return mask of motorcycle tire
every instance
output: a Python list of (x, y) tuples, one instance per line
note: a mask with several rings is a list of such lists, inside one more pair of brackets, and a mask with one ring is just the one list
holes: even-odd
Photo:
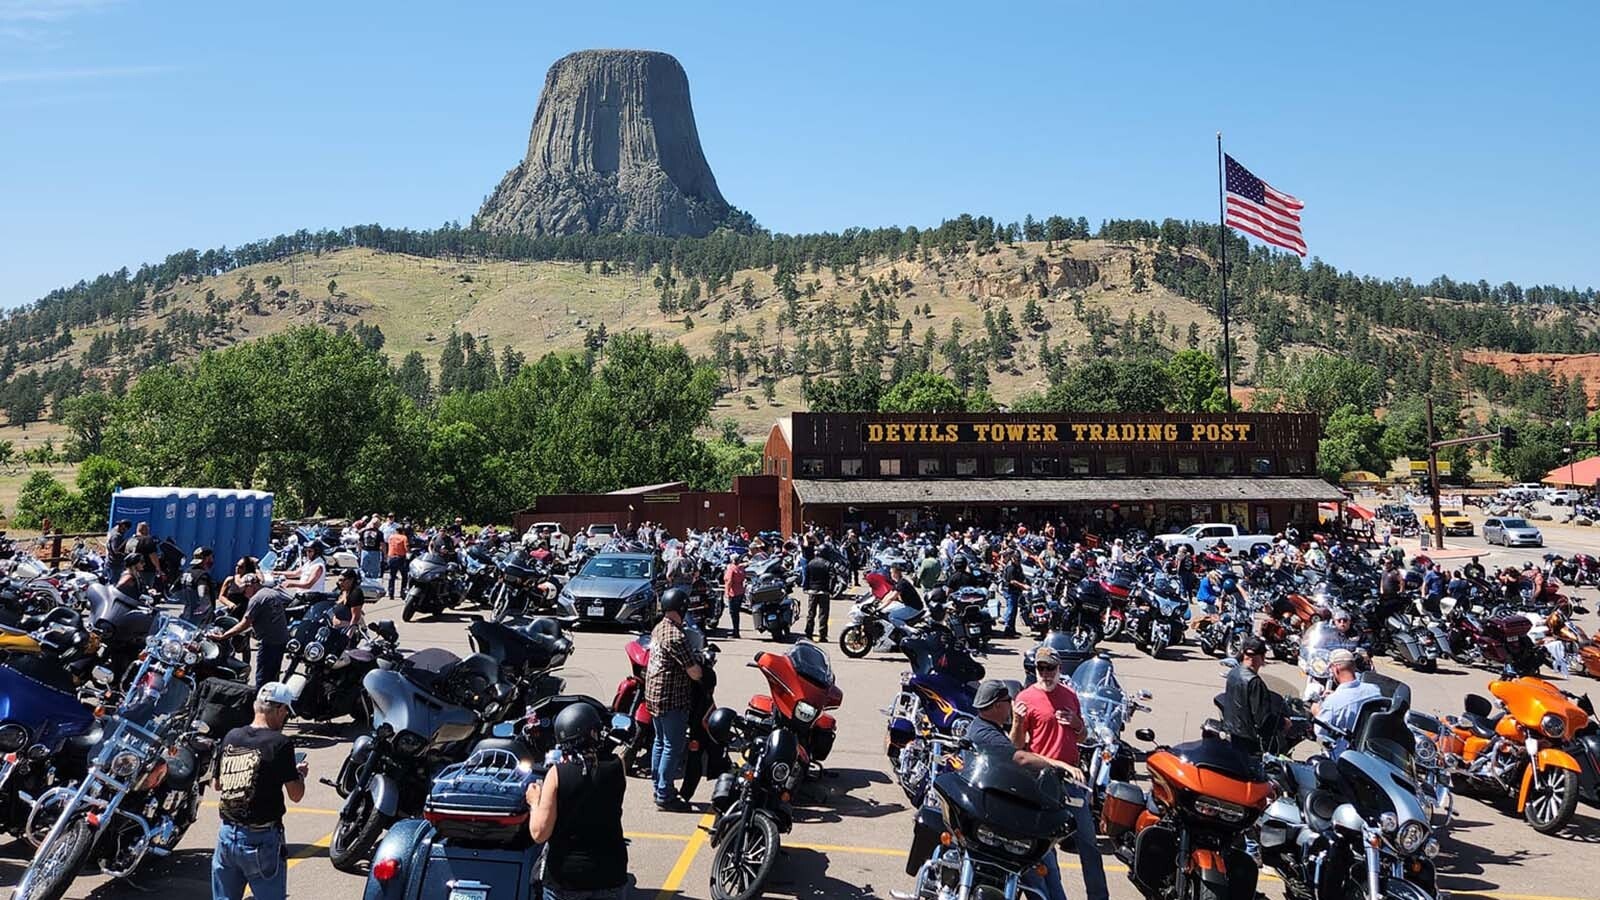
[(376, 809), (369, 794), (359, 805), (357, 817), (353, 819), (339, 818), (329, 844), (329, 859), (336, 870), (357, 874), (359, 862), (370, 857), (380, 838), (391, 822), (389, 818)]
[(1525, 820), (1537, 833), (1550, 834), (1563, 829), (1574, 817), (1579, 791), (1579, 774), (1571, 770), (1550, 766), (1533, 774), (1524, 811)]
[(502, 584), (496, 588), (491, 600), (491, 621), (498, 624), (512, 618), (520, 618), (526, 611), (526, 600), (519, 604), (516, 612), (512, 612), (511, 592), (506, 590)]
[(1437, 671), (1439, 661), (1435, 658), (1427, 658), (1419, 661), (1415, 666), (1416, 670), (1422, 673), (1433, 673)]
[(1107, 615), (1105, 621), (1104, 627), (1102, 630), (1103, 636), (1102, 640), (1109, 641), (1116, 640), (1123, 636), (1125, 623), (1125, 619), (1119, 617)]
[(857, 659), (866, 657), (871, 651), (874, 642), (864, 627), (852, 624), (846, 627), (840, 634), (839, 644), (841, 650), (848, 658)]
[(59, 900), (66, 892), (89, 855), (94, 843), (94, 833), (85, 819), (79, 818), (65, 828), (55, 841), (45, 843), (34, 856), (13, 895), (14, 900)]
[(770, 875), (781, 847), (779, 833), (775, 823), (768, 815), (753, 815), (745, 826), (727, 833), (718, 845), (712, 861), (711, 896), (714, 900), (753, 900), (763, 895), (764, 884)]
[(408, 623), (414, 620), (416, 613), (414, 601), (408, 597), (405, 602), (401, 615), (402, 621)]

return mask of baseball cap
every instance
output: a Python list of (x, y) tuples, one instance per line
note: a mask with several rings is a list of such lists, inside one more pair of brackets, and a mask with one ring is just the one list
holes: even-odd
[(1040, 646), (1035, 653), (1035, 665), (1042, 663), (1059, 665), (1059, 659), (1053, 648), (1046, 646)]
[(981, 683), (976, 692), (973, 702), (973, 707), (980, 710), (985, 709), (1000, 701), (1014, 699), (1011, 689), (1004, 681), (990, 679)]
[(1330, 667), (1339, 666), (1354, 666), (1356, 659), (1355, 655), (1351, 650), (1341, 648), (1333, 651), (1329, 654), (1329, 663)]
[(292, 715), (294, 713), (293, 704), (296, 698), (289, 686), (282, 682), (270, 682), (263, 685), (258, 691), (256, 697), (256, 702), (269, 702), (287, 707)]
[(1247, 636), (1242, 642), (1241, 656), (1259, 655), (1264, 655), (1266, 651), (1266, 644), (1264, 640), (1258, 636)]
[(1334, 620), (1345, 619), (1351, 619), (1350, 613), (1346, 610), (1342, 608), (1334, 608), (1330, 614), (1330, 618)]

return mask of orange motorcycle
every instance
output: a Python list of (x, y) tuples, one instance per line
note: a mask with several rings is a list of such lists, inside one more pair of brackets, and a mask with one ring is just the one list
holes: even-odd
[(1475, 694), (1466, 696), (1464, 714), (1444, 718), (1445, 729), (1434, 737), (1442, 764), (1451, 773), (1457, 789), (1472, 789), (1514, 797), (1517, 810), (1536, 831), (1547, 834), (1560, 830), (1573, 818), (1580, 795), (1591, 803), (1600, 802), (1596, 789), (1597, 759), (1593, 751), (1600, 745), (1591, 717), (1593, 708), (1586, 698), (1575, 698), (1542, 679), (1526, 676), (1492, 681), (1488, 687), (1496, 702)]
[[(1146, 898), (1175, 898), (1179, 900), (1254, 900), (1259, 867), (1243, 849), (1242, 840), (1272, 799), (1273, 788), (1259, 762), (1221, 738), (1207, 736), (1198, 741), (1153, 749), (1146, 758), (1152, 795), (1127, 782), (1111, 782), (1101, 812), (1101, 830), (1111, 841), (1119, 858), (1128, 865), (1130, 880)], [(1141, 740), (1154, 740), (1154, 734), (1147, 728), (1136, 733)]]
[(1551, 612), (1546, 621), (1549, 636), (1562, 642), (1569, 671), (1581, 671), (1591, 677), (1600, 678), (1600, 636), (1591, 637), (1567, 613), (1557, 610)]

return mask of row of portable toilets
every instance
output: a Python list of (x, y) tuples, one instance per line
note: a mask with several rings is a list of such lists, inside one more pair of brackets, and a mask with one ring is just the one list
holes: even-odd
[(209, 546), (215, 551), (213, 575), (220, 580), (231, 573), (237, 560), (244, 556), (261, 557), (269, 548), (274, 494), (255, 490), (164, 487), (139, 487), (118, 491), (112, 497), (108, 527), (121, 520), (128, 520), (136, 527), (141, 522), (149, 522), (152, 536), (159, 541), (170, 536), (188, 557), (196, 547)]

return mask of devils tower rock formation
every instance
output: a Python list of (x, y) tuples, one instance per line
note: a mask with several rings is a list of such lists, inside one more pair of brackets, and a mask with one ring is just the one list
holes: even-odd
[(478, 213), (478, 225), (486, 230), (529, 235), (624, 232), (703, 236), (738, 215), (722, 197), (700, 146), (684, 70), (672, 56), (658, 52), (623, 50), (590, 50), (573, 53), (558, 60), (548, 72), (533, 124), (525, 159), (508, 172)]

